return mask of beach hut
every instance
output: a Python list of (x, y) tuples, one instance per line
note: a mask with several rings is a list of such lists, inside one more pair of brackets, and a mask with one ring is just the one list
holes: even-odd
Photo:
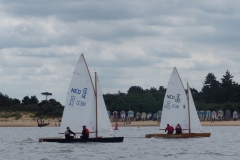
[(230, 120), (231, 116), (231, 111), (230, 110), (226, 110), (225, 113), (225, 120)]
[(132, 121), (130, 120), (134, 118), (134, 111), (129, 110), (127, 113), (128, 113), (128, 116), (127, 117), (129, 122)]
[(152, 113), (149, 112), (147, 115), (147, 119), (150, 120), (152, 120)]
[(153, 121), (157, 120), (157, 113), (154, 113), (152, 119)]
[(214, 122), (217, 118), (217, 114), (214, 110), (211, 115), (211, 122)]
[(145, 121), (147, 116), (148, 115), (144, 112), (143, 111), (141, 117), (143, 122), (144, 121)]
[(211, 111), (209, 110), (208, 109), (205, 113), (205, 120), (209, 121), (210, 119), (211, 121)]
[(157, 112), (157, 120), (160, 121), (161, 119), (162, 111), (161, 110)]
[(136, 114), (136, 121), (140, 121), (141, 119), (141, 115), (138, 111)]
[(235, 110), (233, 113), (233, 119), (235, 122), (238, 118), (238, 114)]
[(204, 120), (205, 114), (206, 113), (202, 110), (198, 112), (199, 116), (200, 121), (201, 120)]
[(110, 110), (109, 112), (108, 110), (107, 112), (110, 119), (111, 114)]
[(220, 109), (217, 113), (218, 116), (217, 117), (219, 121), (223, 120), (223, 111), (221, 110)]
[(115, 111), (113, 113), (113, 121), (116, 121), (114, 122), (119, 121), (119, 118), (118, 113), (119, 112)]
[(126, 115), (125, 111), (121, 111), (120, 114), (121, 121), (124, 122), (126, 117)]

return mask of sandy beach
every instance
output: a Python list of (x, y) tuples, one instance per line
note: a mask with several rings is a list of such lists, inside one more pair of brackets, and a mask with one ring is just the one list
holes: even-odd
[[(17, 120), (16, 120), (13, 118), (3, 119), (2, 117), (0, 120), (0, 127), (38, 127), (37, 120), (38, 119), (32, 119), (27, 116), (23, 116), (21, 119)], [(138, 127), (143, 126), (147, 127), (148, 126), (159, 126), (159, 123), (156, 121), (148, 120), (150, 121), (132, 121), (131, 124), (125, 124), (124, 122), (118, 121), (118, 126), (125, 127), (131, 126), (135, 126)], [(212, 121), (201, 121), (202, 126), (240, 126), (240, 122), (239, 120), (237, 121), (216, 121), (213, 123), (210, 122)], [(49, 123), (48, 127), (60, 126), (59, 125), (59, 118), (57, 119), (44, 119), (44, 123)], [(111, 122), (111, 123), (113, 127), (115, 126), (116, 122)]]

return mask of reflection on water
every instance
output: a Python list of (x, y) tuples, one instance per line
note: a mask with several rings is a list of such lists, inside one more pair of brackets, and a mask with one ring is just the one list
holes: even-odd
[(213, 159), (224, 160), (228, 159), (235, 160), (239, 159), (240, 154), (239, 150), (240, 138), (240, 127), (234, 126), (236, 127), (203, 127), (205, 132), (212, 132), (211, 138), (174, 139), (150, 138), (144, 138), (145, 134), (154, 133), (159, 133), (158, 127), (119, 127), (119, 130), (115, 131), (116, 136), (124, 136), (125, 138), (123, 143), (77, 143), (71, 144), (49, 143), (44, 142), (42, 143), (38, 143), (38, 137), (61, 137), (62, 135), (57, 134), (59, 130), (58, 128), (46, 127), (41, 128), (29, 127), (22, 128), (18, 127), (0, 127), (0, 135), (0, 159), (18, 159), (29, 160), (35, 159), (48, 160), (57, 159), (55, 160), (64, 159), (98, 159), (106, 160), (121, 159), (137, 159), (135, 160), (144, 159), (152, 160), (159, 159), (181, 159), (196, 159), (202, 160)]

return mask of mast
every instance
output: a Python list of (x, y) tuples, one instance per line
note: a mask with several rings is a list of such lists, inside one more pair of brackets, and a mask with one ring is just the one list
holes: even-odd
[(190, 92), (189, 86), (187, 81), (187, 93), (188, 107), (188, 113), (189, 127), (189, 133), (191, 133), (191, 128), (190, 123), (191, 125), (190, 120), (190, 109), (189, 96), (189, 90)]
[(98, 114), (97, 100), (97, 74), (95, 71), (95, 92), (96, 106), (96, 137), (98, 137), (98, 115), (97, 112)]
[(88, 71), (89, 76), (91, 80), (91, 85), (92, 83), (93, 90), (95, 93), (94, 92), (96, 99), (96, 138), (98, 135), (98, 131), (97, 118), (97, 88), (96, 85), (97, 87), (96, 83), (97, 85), (96, 80), (96, 71), (95, 74), (95, 87), (96, 89), (94, 89), (94, 86), (92, 78), (87, 64), (85, 58), (83, 54), (81, 54), (84, 60), (86, 67)]

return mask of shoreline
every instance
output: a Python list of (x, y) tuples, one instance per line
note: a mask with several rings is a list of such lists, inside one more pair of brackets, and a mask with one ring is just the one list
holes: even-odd
[[(32, 120), (1, 120), (0, 118), (0, 127), (38, 127), (38, 125), (36, 121)], [(123, 122), (117, 122), (119, 127), (159, 127), (159, 123), (157, 121), (153, 121), (149, 120), (151, 121), (132, 121), (131, 124), (126, 124)], [(201, 121), (201, 125), (204, 126), (240, 126), (240, 122), (239, 120), (237, 121), (216, 121), (212, 123), (210, 122), (212, 121)], [(47, 119), (49, 120), (45, 120), (45, 122), (50, 123), (49, 125), (43, 127), (59, 127), (59, 123), (57, 120), (51, 119)], [(116, 123), (116, 122), (111, 122), (111, 124), (114, 128)]]

